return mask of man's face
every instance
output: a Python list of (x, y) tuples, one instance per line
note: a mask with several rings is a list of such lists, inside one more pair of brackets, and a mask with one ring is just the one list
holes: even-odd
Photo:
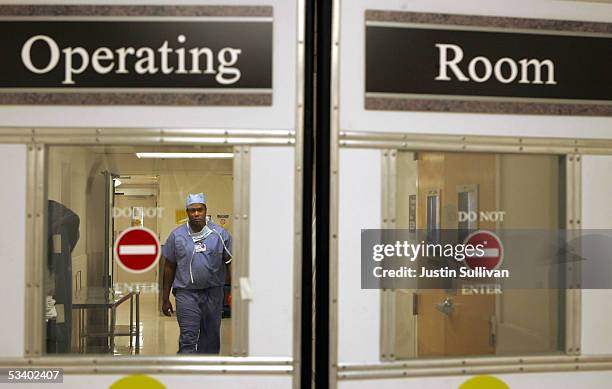
[(193, 226), (198, 226), (203, 227), (206, 223), (206, 208), (204, 204), (192, 204), (187, 207), (187, 214), (189, 219), (189, 223)]

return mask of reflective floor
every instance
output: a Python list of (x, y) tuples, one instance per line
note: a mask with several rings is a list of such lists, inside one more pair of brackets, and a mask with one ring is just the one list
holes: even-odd
[[(178, 350), (178, 346), (179, 328), (175, 314), (171, 317), (167, 317), (161, 314), (159, 308), (160, 304), (157, 289), (154, 287), (148, 287), (141, 287), (140, 306), (140, 355), (174, 355)], [(221, 329), (221, 350), (220, 355), (230, 355), (231, 349), (231, 318), (226, 318), (222, 320)], [(129, 346), (129, 337), (116, 337), (114, 355), (126, 355), (133, 354)], [(129, 325), (129, 304), (124, 304), (118, 308), (117, 317), (117, 325)], [(171, 296), (171, 302), (174, 308), (176, 307), (173, 296)]]

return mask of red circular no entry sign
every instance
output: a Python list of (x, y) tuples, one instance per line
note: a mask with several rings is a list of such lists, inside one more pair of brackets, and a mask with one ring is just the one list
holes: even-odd
[(125, 230), (119, 235), (115, 243), (114, 248), (115, 257), (118, 263), (124, 270), (134, 273), (143, 273), (152, 269), (157, 263), (160, 257), (160, 244), (158, 239), (154, 232), (144, 227), (133, 227)]
[(501, 241), (497, 235), (489, 231), (479, 230), (469, 235), (465, 241), (465, 245), (471, 245), (475, 247), (480, 246), (480, 250), (477, 248), (474, 255), (470, 256), (466, 255), (465, 262), (470, 269), (483, 268), (489, 270), (493, 270), (499, 268), (503, 260), (503, 246)]

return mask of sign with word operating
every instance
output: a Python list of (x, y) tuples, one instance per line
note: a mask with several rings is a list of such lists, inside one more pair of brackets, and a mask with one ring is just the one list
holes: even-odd
[[(271, 105), (272, 81), (272, 43), (273, 29), (272, 8), (268, 7), (254, 16), (216, 16), (210, 12), (203, 12), (206, 16), (197, 16), (198, 10), (170, 9), (170, 16), (162, 14), (146, 15), (151, 9), (144, 7), (141, 14), (128, 16), (67, 16), (57, 15), (46, 17), (0, 17), (0, 33), (4, 38), (0, 50), (1, 65), (0, 80), (0, 92), (54, 92), (176, 93), (191, 94), (204, 106), (213, 99), (202, 97), (211, 94), (255, 94), (268, 96), (258, 103), (245, 105)], [(219, 104), (242, 104), (226, 99)], [(189, 16), (189, 10), (196, 16)]]
[[(612, 27), (599, 23), (586, 23), (514, 19), (370, 11), (366, 17), (366, 43), (365, 84), (367, 109), (412, 110), (525, 113), (542, 114), (612, 114), (612, 74), (608, 69), (612, 59)], [(582, 105), (578, 110), (570, 105)]]

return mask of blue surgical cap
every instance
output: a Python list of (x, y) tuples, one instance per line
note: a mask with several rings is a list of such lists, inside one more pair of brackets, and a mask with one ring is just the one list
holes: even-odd
[(196, 194), (188, 194), (186, 201), (186, 207), (189, 207), (190, 205), (198, 203), (199, 204), (206, 204), (205, 195), (202, 193), (198, 193)]

